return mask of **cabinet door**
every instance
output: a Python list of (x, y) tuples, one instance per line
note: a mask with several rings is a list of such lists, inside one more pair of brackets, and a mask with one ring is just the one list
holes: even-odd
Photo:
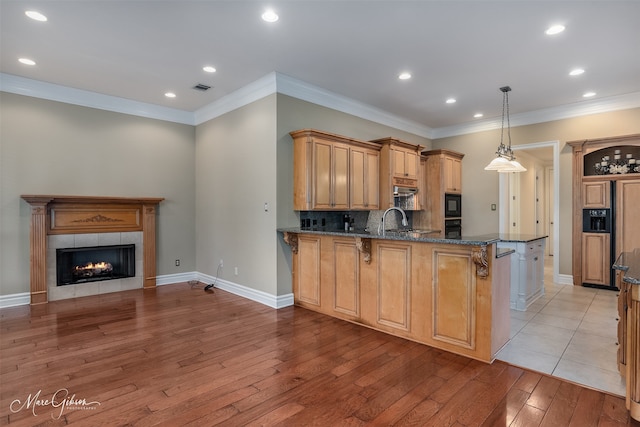
[(408, 175), (406, 168), (405, 154), (404, 150), (394, 149), (392, 150), (393, 160), (393, 175), (399, 177), (407, 177)]
[(343, 209), (349, 209), (348, 192), (349, 150), (347, 146), (319, 140), (314, 142), (313, 153), (313, 186), (312, 209), (320, 210)]
[(433, 259), (433, 297), (432, 322), (433, 328), (432, 335), (433, 339), (457, 345), (464, 348), (475, 349), (476, 329), (476, 280), (475, 269), (470, 252), (444, 249), (435, 249)]
[(444, 191), (448, 193), (461, 193), (461, 160), (450, 157), (444, 157)]
[(313, 185), (312, 202), (312, 209), (332, 209), (332, 144), (329, 142), (319, 141), (315, 141), (313, 145), (313, 161), (312, 166)]
[(350, 209), (377, 210), (379, 207), (379, 152), (362, 148), (351, 148), (350, 181)]
[(349, 150), (348, 146), (335, 144), (333, 148), (333, 172), (332, 177), (333, 181), (332, 190), (333, 195), (332, 208), (344, 210), (349, 208)]
[(320, 290), (321, 280), (321, 239), (319, 235), (314, 235), (300, 234), (298, 237), (298, 252), (294, 257), (294, 276), (293, 280), (294, 298), (298, 303), (309, 304), (319, 307), (321, 306)]
[(332, 310), (337, 317), (344, 318), (343, 314), (349, 315), (346, 318), (356, 318), (360, 316), (360, 276), (359, 253), (354, 239), (333, 239), (333, 269), (327, 276), (332, 286), (333, 302)]
[(598, 181), (596, 182), (587, 182), (583, 183), (583, 204), (584, 208), (610, 208), (610, 185), (609, 181)]
[(622, 181), (617, 181), (616, 198), (617, 202), (616, 225), (616, 255), (625, 252), (630, 252), (639, 247), (640, 247), (640, 210), (638, 206), (640, 205), (640, 179), (636, 180)]
[(377, 308), (375, 326), (384, 329), (391, 328), (403, 331), (410, 331), (411, 291), (411, 244), (400, 244), (385, 240), (380, 240), (377, 246), (376, 256), (378, 261), (376, 302)]
[(393, 156), (393, 176), (396, 177), (418, 179), (419, 161), (419, 155), (415, 152), (396, 148), (392, 150)]
[(605, 233), (583, 233), (582, 238), (582, 251), (583, 255), (582, 266), (582, 279), (583, 283), (606, 285), (610, 285), (610, 235)]
[(407, 177), (409, 178), (418, 179), (419, 163), (419, 155), (415, 152), (411, 152), (407, 151), (405, 154), (405, 172)]

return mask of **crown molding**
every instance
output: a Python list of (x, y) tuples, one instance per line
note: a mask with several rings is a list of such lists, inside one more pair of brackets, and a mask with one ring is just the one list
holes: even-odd
[(198, 125), (222, 115), (226, 113), (256, 101), (277, 92), (276, 73), (272, 72), (263, 77), (201, 108), (195, 111), (194, 116), (194, 124)]
[(183, 124), (194, 125), (193, 114), (187, 111), (150, 104), (98, 93), (35, 80), (8, 74), (0, 73), (0, 91), (82, 106), (104, 110)]
[(276, 73), (277, 85), (277, 92), (286, 95), (345, 113), (404, 131), (427, 138), (432, 138), (433, 130), (426, 126), (403, 118), (372, 106), (321, 88), (280, 73)]
[[(640, 92), (633, 93), (603, 98), (591, 101), (587, 101), (512, 115), (510, 115), (511, 127), (547, 122), (589, 115), (628, 109), (640, 107)], [(436, 139), (473, 133), (497, 129), (501, 128), (501, 118), (493, 119), (453, 126), (437, 128), (433, 130), (433, 139)]]
[[(497, 118), (459, 125), (437, 128), (431, 128), (313, 85), (277, 72), (271, 72), (263, 77), (193, 112), (170, 108), (54, 84), (8, 74), (0, 73), (0, 91), (143, 117), (190, 125), (197, 125), (275, 93), (279, 93), (391, 127), (433, 140), (448, 137), (497, 129), (501, 128), (501, 119)], [(518, 114), (510, 115), (511, 126), (513, 127), (640, 107), (640, 91), (629, 94), (621, 95)]]

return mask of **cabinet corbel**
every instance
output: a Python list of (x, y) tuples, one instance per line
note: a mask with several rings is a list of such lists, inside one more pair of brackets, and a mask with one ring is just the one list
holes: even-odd
[(358, 237), (357, 239), (356, 237), (356, 246), (359, 252), (361, 252), (364, 256), (364, 261), (367, 265), (371, 263), (371, 239), (369, 238), (362, 238)]
[(292, 253), (297, 254), (298, 252), (298, 236), (296, 233), (284, 232), (283, 238), (286, 244), (290, 246), (291, 248)]
[(472, 250), (472, 257), (473, 261), (476, 265), (476, 273), (479, 278), (485, 279), (488, 277), (489, 273), (487, 250), (486, 246), (482, 246), (480, 247), (474, 247)]

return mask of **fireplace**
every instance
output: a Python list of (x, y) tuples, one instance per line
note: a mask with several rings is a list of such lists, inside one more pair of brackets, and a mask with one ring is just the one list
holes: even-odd
[[(30, 238), (30, 280), (31, 304), (41, 304), (50, 301), (140, 288), (149, 289), (156, 287), (156, 219), (157, 207), (163, 198), (139, 198), (83, 196), (35, 195), (21, 195), (22, 199), (31, 205)], [(81, 282), (86, 280), (89, 272), (93, 275), (97, 274), (103, 279), (109, 269), (115, 270), (112, 261), (106, 260), (111, 266), (86, 266), (90, 262), (97, 262), (101, 260), (88, 260), (76, 263), (87, 272), (80, 281), (62, 286), (57, 286), (57, 249), (78, 248), (135, 244), (134, 260), (129, 263), (129, 268), (133, 268), (135, 276), (113, 280), (100, 280), (89, 283)]]
[(60, 286), (130, 277), (135, 277), (135, 244), (118, 245), (56, 249), (56, 285)]

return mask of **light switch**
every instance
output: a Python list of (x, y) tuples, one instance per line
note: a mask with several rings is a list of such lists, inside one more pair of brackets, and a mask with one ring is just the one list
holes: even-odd
[(496, 204), (491, 204), (491, 210), (494, 211), (495, 211), (497, 207)]
[(268, 212), (269, 207), (268, 202), (265, 202), (264, 205), (264, 211), (267, 212)]

